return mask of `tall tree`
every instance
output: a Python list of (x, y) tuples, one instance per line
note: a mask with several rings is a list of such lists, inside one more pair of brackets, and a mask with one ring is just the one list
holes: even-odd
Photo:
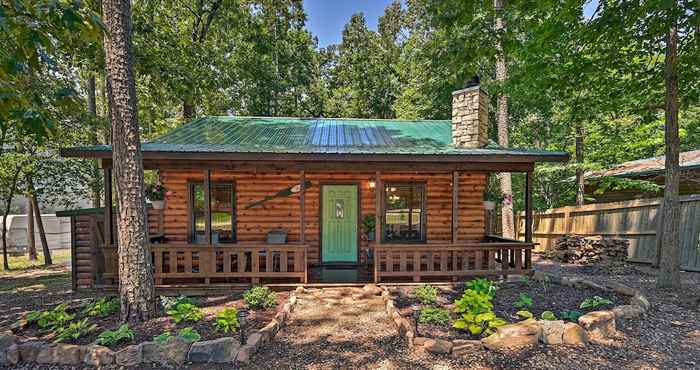
[(118, 210), (117, 227), (119, 282), (122, 321), (137, 322), (145, 321), (154, 316), (156, 305), (149, 247), (146, 232), (146, 221), (143, 166), (141, 154), (132, 46), (132, 21), (130, 0), (103, 0), (104, 21), (107, 32), (104, 40), (112, 137), (114, 176), (116, 180), (116, 187)]

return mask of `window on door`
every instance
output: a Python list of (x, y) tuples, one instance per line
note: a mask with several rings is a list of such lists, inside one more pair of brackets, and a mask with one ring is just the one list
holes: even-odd
[[(212, 244), (232, 243), (236, 243), (235, 212), (235, 196), (234, 183), (211, 182), (210, 201), (211, 238)], [(190, 189), (191, 199), (190, 203), (192, 208), (191, 211), (192, 218), (191, 222), (192, 238), (193, 242), (197, 244), (202, 244), (206, 243), (206, 223), (207, 217), (205, 207), (204, 184), (200, 183), (190, 183)]]
[(425, 184), (421, 183), (387, 183), (385, 186), (384, 203), (383, 232), (383, 241), (388, 242), (414, 242), (416, 243), (425, 242)]

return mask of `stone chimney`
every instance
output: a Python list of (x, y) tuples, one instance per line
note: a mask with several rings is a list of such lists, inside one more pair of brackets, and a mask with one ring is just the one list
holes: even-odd
[(487, 145), (488, 139), (488, 119), (489, 97), (480, 87), (478, 83), (474, 86), (468, 87), (464, 89), (453, 92), (452, 111), (452, 141), (454, 146), (458, 148), (481, 148)]

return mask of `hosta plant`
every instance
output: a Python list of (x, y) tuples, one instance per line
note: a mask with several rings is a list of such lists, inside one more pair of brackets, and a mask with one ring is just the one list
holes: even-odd
[(114, 314), (120, 311), (120, 304), (119, 300), (115, 298), (111, 299), (107, 298), (101, 298), (88, 306), (81, 312), (85, 315), (93, 317), (106, 317)]
[(472, 290), (478, 293), (482, 293), (487, 294), (492, 297), (494, 297), (496, 293), (497, 287), (493, 282), (487, 279), (483, 278), (478, 278), (466, 282), (465, 285), (468, 290)]
[(594, 309), (601, 306), (614, 303), (610, 300), (599, 296), (593, 296), (595, 297), (585, 299), (581, 304), (579, 308), (583, 309), (592, 308)]
[(552, 321), (557, 320), (557, 319), (555, 315), (552, 311), (543, 311), (541, 315), (541, 319), (549, 321)]
[(188, 327), (181, 329), (178, 333), (178, 337), (189, 343), (193, 343), (198, 341), (201, 339), (201, 335), (194, 329), (190, 327)]
[(516, 312), (516, 315), (525, 319), (532, 319), (534, 316), (532, 312), (525, 310), (520, 310)]
[(61, 304), (50, 310), (30, 312), (25, 318), (28, 324), (36, 323), (37, 326), (41, 329), (54, 330), (58, 328), (62, 328), (69, 322), (75, 318), (75, 315), (66, 312), (67, 306), (66, 304)]
[(493, 329), (508, 324), (505, 320), (496, 316), (493, 310), (492, 296), (485, 292), (478, 292), (470, 289), (465, 291), (463, 296), (459, 299), (455, 301), (455, 312), (462, 316), (454, 322), (453, 326), (458, 329), (466, 329), (473, 335), (478, 335), (483, 334), (488, 335), (493, 333)]
[(519, 298), (514, 304), (515, 307), (519, 309), (523, 309), (531, 307), (533, 304), (533, 300), (528, 294), (524, 293), (520, 293)]
[(572, 311), (561, 311), (559, 317), (564, 320), (568, 320), (574, 322), (578, 322), (578, 320), (583, 314), (583, 312), (575, 310), (570, 310)]
[(429, 284), (424, 284), (416, 288), (415, 288), (413, 292), (417, 299), (424, 305), (432, 305), (437, 303), (437, 295), (438, 293), (437, 288)]
[(202, 320), (204, 316), (200, 308), (195, 305), (191, 303), (179, 303), (165, 312), (176, 322), (174, 323), (180, 323), (185, 321), (196, 322)]
[(218, 313), (215, 320), (214, 325), (217, 331), (222, 331), (225, 333), (233, 333), (237, 332), (239, 328), (239, 324), (238, 311), (236, 308), (227, 308)]
[(106, 330), (98, 336), (97, 343), (104, 346), (110, 346), (117, 343), (122, 342), (132, 341), (135, 337), (134, 332), (126, 325), (122, 325), (116, 330)]
[(95, 331), (97, 327), (97, 325), (89, 323), (88, 319), (86, 317), (85, 319), (71, 323), (68, 326), (55, 328), (54, 331), (56, 335), (53, 343), (59, 343), (68, 340), (74, 340), (88, 335)]
[(166, 331), (156, 336), (153, 337), (153, 341), (161, 344), (166, 343), (171, 339), (175, 337), (168, 331)]
[(267, 309), (275, 306), (277, 302), (277, 298), (275, 293), (266, 287), (256, 286), (244, 292), (243, 296), (246, 303), (249, 308), (256, 309)]
[(182, 296), (176, 297), (170, 297), (162, 296), (160, 297), (162, 306), (166, 311), (174, 307), (179, 304), (184, 303), (195, 305), (197, 304), (196, 300), (192, 298), (186, 296)]
[(449, 312), (445, 309), (429, 307), (421, 309), (418, 321), (423, 324), (431, 324), (439, 326), (448, 326), (450, 321)]

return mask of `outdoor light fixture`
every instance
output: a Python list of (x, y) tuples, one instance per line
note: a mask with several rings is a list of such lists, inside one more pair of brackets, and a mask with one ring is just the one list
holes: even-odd
[(414, 304), (412, 305), (411, 305), (413, 320), (414, 318), (415, 329), (415, 333), (418, 333), (418, 322), (420, 315), (421, 306), (418, 304)]
[(375, 188), (376, 186), (376, 185), (375, 181), (371, 180), (369, 182), (369, 187), (371, 188)]
[(246, 336), (247, 322), (246, 318), (248, 315), (248, 310), (244, 309), (240, 309), (238, 312), (239, 323), (240, 335), (240, 340), (241, 344), (246, 343)]

